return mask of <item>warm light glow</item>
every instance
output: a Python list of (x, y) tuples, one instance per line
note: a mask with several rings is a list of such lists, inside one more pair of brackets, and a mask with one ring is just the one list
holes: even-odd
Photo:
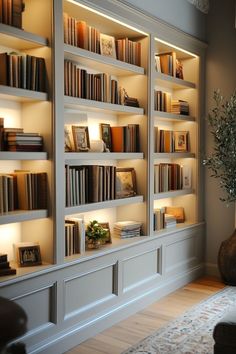
[(0, 247), (1, 253), (6, 253), (8, 256), (8, 260), (11, 261), (15, 258), (13, 246), (15, 243), (19, 243), (21, 240), (21, 227), (20, 223), (13, 223), (15, 224), (0, 225)]
[(155, 39), (156, 41), (162, 43), (171, 47), (178, 50), (191, 56), (196, 58), (198, 57), (197, 55), (186, 50), (172, 44), (163, 40), (156, 38)]
[(132, 26), (122, 22), (122, 21), (116, 19), (110, 16), (100, 12), (97, 10), (91, 8), (83, 4), (80, 4), (74, 0), (69, 0), (67, 1), (77, 5), (78, 6), (80, 6), (90, 11), (115, 22), (124, 26), (127, 28), (131, 29), (137, 32), (147, 36), (148, 34)]

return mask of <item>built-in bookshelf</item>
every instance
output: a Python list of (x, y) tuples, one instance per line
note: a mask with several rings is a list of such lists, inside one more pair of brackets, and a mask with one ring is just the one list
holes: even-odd
[[(24, 11), (17, 14), (19, 22), (17, 28), (10, 24), (0, 23), (0, 55), (1, 59), (0, 114), (4, 121), (4, 126), (1, 130), (1, 148), (0, 155), (1, 165), (0, 170), (2, 178), (1, 195), (2, 211), (0, 215), (0, 228), (1, 238), (0, 245), (1, 253), (6, 253), (10, 262), (16, 269), (16, 274), (13, 278), (17, 277), (22, 273), (16, 260), (15, 244), (39, 244), (42, 262), (46, 266), (54, 263), (54, 245), (53, 222), (50, 217), (52, 192), (52, 151), (51, 140), (53, 135), (52, 128), (52, 91), (51, 68), (52, 50), (50, 46), (51, 40), (51, 1), (40, 3), (25, 1)], [(40, 270), (42, 266), (27, 267), (23, 273), (28, 274), (36, 270)], [(8, 138), (9, 147), (3, 146), (2, 140), (6, 138), (8, 129), (13, 137)], [(38, 200), (40, 195), (44, 195), (43, 209)], [(43, 176), (45, 183), (43, 187), (39, 180), (39, 176)], [(44, 24), (40, 23), (38, 18), (41, 14), (44, 18)], [(32, 21), (32, 16), (37, 13), (37, 19)], [(38, 149), (34, 140), (41, 145)]]

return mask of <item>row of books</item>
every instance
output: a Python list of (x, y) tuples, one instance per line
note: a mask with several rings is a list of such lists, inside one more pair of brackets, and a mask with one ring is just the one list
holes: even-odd
[(85, 250), (85, 231), (84, 220), (85, 219), (76, 217), (77, 218), (68, 217), (65, 221), (65, 256), (69, 256), (74, 254), (83, 253)]
[(183, 66), (181, 62), (181, 61), (176, 58), (176, 52), (168, 52), (166, 53), (159, 53), (155, 54), (155, 65), (156, 71), (162, 73), (175, 77), (182, 79), (184, 78), (183, 75)]
[(178, 164), (174, 163), (161, 163), (154, 166), (154, 193), (158, 193), (179, 190), (184, 189), (191, 188), (191, 171), (190, 167), (186, 165), (182, 166)]
[(24, 6), (23, 0), (6, 0), (8, 1), (1, 0), (0, 3), (0, 22), (5, 24), (19, 28), (22, 28), (22, 13), (24, 10), (25, 4)]
[(24, 210), (45, 209), (47, 206), (47, 175), (45, 172), (39, 173), (35, 173), (27, 172), (19, 170), (13, 173), (5, 174), (0, 174), (0, 212), (1, 214), (19, 209)]
[(115, 38), (111, 36), (102, 33), (97, 29), (93, 26), (87, 25), (86, 21), (78, 20), (75, 18), (70, 16), (66, 13), (63, 14), (64, 24), (64, 42), (67, 44), (79, 47), (86, 50), (99, 54), (110, 56), (119, 60), (132, 64), (139, 66), (141, 65), (141, 43), (132, 41), (130, 39), (126, 38), (115, 40)]
[(75, 97), (82, 98), (104, 102), (119, 104), (120, 103), (118, 87), (118, 83), (117, 80), (113, 79), (111, 75), (104, 73), (93, 74), (89, 73), (84, 69), (79, 68), (76, 64), (70, 61), (65, 60), (64, 65), (64, 91), (65, 95)]
[(37, 133), (24, 133), (23, 128), (4, 128), (4, 118), (0, 118), (0, 151), (28, 151), (33, 152), (38, 151), (42, 151), (43, 143), (43, 139), (41, 135)]
[(129, 124), (126, 126), (112, 126), (108, 128), (108, 137), (107, 134), (104, 138), (104, 135), (101, 136), (105, 143), (107, 148), (112, 152), (139, 152), (140, 150), (139, 135), (139, 125), (137, 124)]
[(165, 129), (160, 129), (157, 127), (155, 127), (155, 148), (156, 152), (170, 153), (175, 152), (188, 152), (190, 149), (190, 143), (189, 132), (187, 131), (174, 131)]
[(154, 217), (153, 222), (154, 220), (154, 226), (153, 224), (154, 231), (158, 231), (162, 229), (171, 227), (176, 226), (177, 223), (183, 223), (185, 220), (184, 211), (184, 207), (179, 207), (169, 206), (167, 207), (162, 207), (154, 209)]
[(121, 221), (119, 222), (114, 223), (113, 233), (115, 237), (120, 237), (118, 238), (124, 239), (133, 237), (137, 237), (141, 235), (142, 222), (132, 221)]
[(116, 196), (116, 166), (102, 166), (98, 165), (80, 166), (73, 166), (65, 165), (65, 179), (66, 201), (66, 207), (77, 206), (83, 204), (96, 202), (100, 202), (108, 200), (113, 200)]
[(154, 110), (159, 111), (172, 113), (177, 114), (189, 115), (189, 104), (187, 101), (176, 99), (172, 99), (170, 93), (161, 91), (162, 90), (154, 90)]
[(41, 92), (45, 92), (45, 83), (46, 77), (45, 62), (44, 58), (32, 56), (32, 55), (16, 53), (9, 53), (11, 54), (6, 53), (0, 53), (0, 85), (4, 85), (19, 88), (27, 89)]

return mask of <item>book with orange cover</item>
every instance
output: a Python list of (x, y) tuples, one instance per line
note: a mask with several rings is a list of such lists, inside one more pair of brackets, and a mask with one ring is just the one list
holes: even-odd
[(87, 25), (85, 21), (78, 21), (77, 24), (77, 43), (78, 47), (88, 50), (88, 32)]
[(125, 129), (125, 127), (120, 126), (122, 127), (117, 126), (119, 127), (111, 127), (111, 132), (112, 148), (112, 152), (124, 152), (125, 134), (124, 135)]

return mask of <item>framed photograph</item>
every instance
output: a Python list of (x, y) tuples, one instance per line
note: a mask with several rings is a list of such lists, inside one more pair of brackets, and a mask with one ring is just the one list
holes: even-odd
[(104, 239), (104, 243), (112, 243), (111, 233), (110, 231), (109, 222), (99, 222), (99, 226), (100, 224), (106, 231), (107, 229), (107, 236), (105, 240)]
[(73, 143), (72, 133), (71, 130), (71, 126), (67, 125), (65, 125), (64, 128), (64, 146), (65, 152), (70, 152), (74, 150)]
[(88, 127), (86, 126), (76, 126), (72, 125), (72, 132), (74, 143), (74, 147), (75, 151), (80, 152), (84, 152), (89, 150), (90, 146), (89, 136)]
[(115, 38), (112, 36), (111, 36), (104, 34), (100, 33), (100, 49), (101, 55), (108, 56), (116, 59), (116, 55)]
[(111, 151), (111, 129), (110, 124), (101, 123), (100, 125), (101, 137), (101, 138), (105, 144), (107, 150)]
[(19, 264), (21, 267), (30, 266), (41, 265), (42, 263), (41, 259), (40, 246), (38, 245), (34, 245), (32, 246), (26, 246), (20, 247), (18, 248), (19, 258)]
[(116, 171), (116, 198), (122, 198), (129, 197), (133, 196), (137, 194), (136, 185), (136, 176), (134, 168), (117, 168)]
[(187, 152), (188, 150), (188, 131), (174, 131), (174, 151), (179, 152)]
[(182, 184), (183, 182), (182, 188), (185, 189), (190, 189), (192, 186), (191, 170), (190, 166), (187, 165), (183, 165), (182, 168), (182, 177), (183, 181)]

